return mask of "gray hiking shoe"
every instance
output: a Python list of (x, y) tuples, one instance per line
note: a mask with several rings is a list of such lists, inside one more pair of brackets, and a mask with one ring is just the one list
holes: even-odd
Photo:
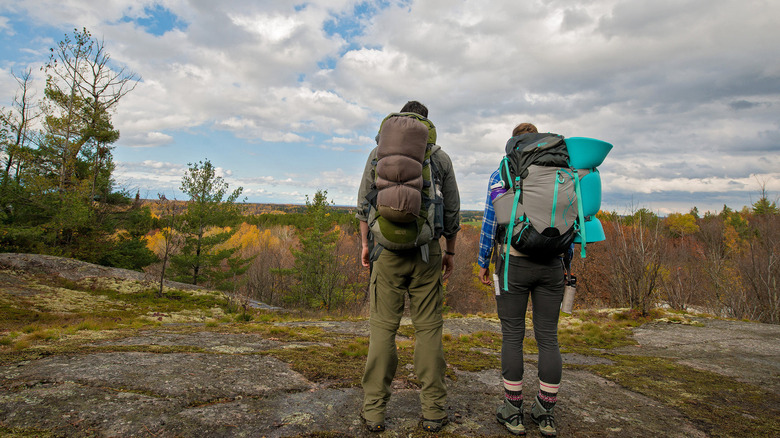
[(541, 434), (546, 437), (555, 437), (557, 433), (555, 425), (553, 410), (554, 410), (554, 406), (548, 410), (543, 407), (537, 397), (532, 406), (530, 415), (532, 420), (539, 425), (539, 429)]
[(517, 435), (526, 435), (526, 430), (523, 423), (523, 414), (522, 407), (518, 408), (505, 399), (503, 404), (497, 409), (496, 416), (498, 422), (505, 426), (510, 433)]

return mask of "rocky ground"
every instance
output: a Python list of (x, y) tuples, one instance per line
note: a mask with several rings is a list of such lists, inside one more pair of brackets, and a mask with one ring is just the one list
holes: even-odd
[[(359, 386), (310, 380), (288, 363), (263, 352), (310, 347), (319, 343), (288, 340), (266, 334), (223, 331), (196, 322), (182, 325), (164, 324), (86, 342), (83, 349), (0, 362), (0, 433), (8, 436), (223, 437), (370, 436), (362, 427), (359, 415), (362, 394)], [(648, 389), (663, 375), (637, 375), (649, 383), (636, 385), (614, 368), (616, 358), (661, 358), (670, 364), (719, 378), (764, 395), (762, 409), (748, 409), (740, 418), (745, 422), (777, 421), (780, 414), (780, 326), (697, 317), (688, 319), (696, 324), (649, 323), (634, 329), (635, 344), (596, 354), (564, 353), (565, 366), (559, 403), (556, 408), (559, 436), (594, 437), (702, 437), (723, 435), (714, 424), (692, 416), (678, 403)], [(499, 369), (495, 368), (469, 372), (453, 368), (448, 379), (450, 423), (441, 436), (509, 436), (493, 416), (501, 397)], [(414, 385), (399, 381), (388, 407), (386, 437), (427, 436), (419, 427), (420, 416), (418, 392)], [(273, 323), (287, 330), (321, 329), (323, 333), (368, 336), (366, 320), (350, 321), (302, 321)], [(496, 319), (471, 317), (446, 319), (445, 332), (455, 337), (479, 331), (500, 332)], [(536, 390), (533, 379), (537, 372), (532, 355), (526, 363), (526, 387), (529, 394)], [(0, 294), (20, 293), (24, 286), (0, 282)], [(693, 396), (684, 403), (704, 403)], [(540, 436), (538, 430), (531, 429), (528, 436)], [(398, 374), (413, 373), (403, 367)]]

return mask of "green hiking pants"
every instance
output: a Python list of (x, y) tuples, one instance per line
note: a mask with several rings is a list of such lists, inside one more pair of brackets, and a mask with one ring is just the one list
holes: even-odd
[(446, 389), (444, 380), (445, 364), (442, 341), (442, 310), (443, 298), (441, 249), (438, 241), (432, 241), (430, 245), (429, 263), (423, 263), (420, 250), (396, 251), (383, 250), (373, 265), (369, 291), (370, 295), (370, 344), (362, 383), (364, 391), (363, 416), (370, 422), (384, 422), (386, 406), (391, 394), (391, 383), (396, 372), (398, 361), (395, 338), (403, 314), (405, 295), (409, 295), (411, 317), (415, 330), (414, 370), (421, 383), (420, 399), (423, 416), (427, 419), (440, 419), (445, 417)]

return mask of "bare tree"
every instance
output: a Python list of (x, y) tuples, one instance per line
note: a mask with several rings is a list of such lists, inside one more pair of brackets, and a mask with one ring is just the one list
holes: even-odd
[(280, 306), (285, 304), (284, 298), (292, 286), (292, 277), (278, 273), (292, 268), (294, 262), (290, 250), (295, 244), (295, 235), (292, 227), (288, 226), (274, 228), (266, 231), (274, 237), (262, 241), (255, 258), (247, 273), (248, 280), (247, 285), (248, 290), (252, 297), (272, 305)]
[(166, 268), (172, 251), (181, 244), (180, 239), (175, 231), (176, 227), (176, 222), (178, 214), (178, 207), (175, 197), (172, 201), (167, 199), (164, 194), (158, 193), (158, 203), (162, 216), (163, 222), (165, 226), (161, 230), (163, 238), (163, 248), (161, 260), (162, 262), (157, 297), (162, 297)]
[(368, 310), (368, 295), (366, 292), (369, 279), (368, 270), (363, 267), (360, 261), (361, 241), (359, 232), (349, 227), (343, 227), (340, 231), (340, 236), (336, 246), (335, 251), (338, 261), (338, 268), (346, 277), (346, 285), (345, 287), (348, 291), (348, 295), (341, 310), (350, 314), (356, 315)]
[(610, 258), (615, 268), (611, 270), (609, 282), (618, 305), (631, 307), (640, 311), (645, 316), (656, 303), (665, 244), (658, 219), (653, 214), (641, 209), (634, 215), (610, 223), (615, 229), (616, 239), (608, 247)]
[(780, 324), (780, 214), (774, 213), (767, 213), (755, 216), (751, 219), (751, 234), (744, 251), (737, 265), (744, 283), (746, 303), (746, 313), (745, 317), (767, 323)]
[(463, 225), (458, 235), (455, 251), (457, 255), (454, 261), (454, 269), (446, 284), (446, 303), (453, 311), (464, 314), (475, 314), (479, 312), (495, 312), (495, 302), (493, 288), (485, 286), (477, 278), (478, 269), (476, 262), (476, 257), (471, 255), (478, 254), (479, 249), (480, 229), (473, 226)]
[(708, 285), (711, 289), (706, 296), (711, 311), (720, 315), (736, 317), (740, 312), (736, 310), (740, 307), (739, 303), (743, 294), (738, 272), (734, 264), (734, 253), (737, 249), (732, 245), (728, 245), (725, 238), (726, 228), (723, 218), (716, 216), (708, 216), (701, 221), (700, 231), (697, 235), (703, 246), (702, 268), (709, 280)]
[(706, 289), (705, 275), (702, 268), (702, 253), (699, 243), (693, 238), (687, 236), (673, 239), (666, 248), (665, 258), (666, 262), (662, 272), (662, 277), (660, 285), (666, 303), (673, 309), (686, 310), (691, 304), (703, 304), (702, 291)]
[(80, 73), (79, 91), (83, 98), (88, 109), (84, 116), (90, 140), (94, 147), (94, 153), (92, 171), (92, 177), (91, 199), (94, 199), (98, 177), (103, 169), (110, 165), (112, 145), (119, 137), (119, 132), (113, 129), (109, 115), (116, 105), (124, 96), (135, 88), (139, 79), (134, 72), (129, 72), (123, 67), (116, 72), (109, 67), (110, 56), (105, 50), (104, 41), (95, 41), (91, 55), (88, 59), (87, 65), (89, 69), (86, 75)]
[(40, 115), (38, 108), (34, 101), (35, 95), (31, 88), (31, 70), (28, 69), (18, 76), (12, 73), (19, 87), (18, 91), (14, 98), (11, 110), (7, 111), (0, 111), (0, 124), (7, 132), (7, 139), (1, 143), (4, 154), (3, 175), (5, 180), (9, 179), (11, 170), (16, 169), (12, 177), (18, 182), (26, 157), (26, 151), (31, 140), (32, 125)]

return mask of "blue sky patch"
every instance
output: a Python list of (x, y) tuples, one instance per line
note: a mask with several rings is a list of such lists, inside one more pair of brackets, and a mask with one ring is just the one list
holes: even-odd
[[(18, 74), (29, 66), (34, 69), (44, 65), (49, 55), (49, 49), (56, 46), (56, 42), (62, 40), (66, 34), (72, 35), (73, 28), (40, 27), (33, 24), (25, 15), (11, 14), (3, 14), (2, 16), (8, 19), (6, 28), (0, 31), (0, 66), (11, 69)], [(32, 39), (30, 35), (36, 35)]]
[[(385, 9), (391, 6), (391, 1), (381, 0), (376, 2), (365, 1), (356, 5), (353, 9), (350, 14), (331, 14), (331, 19), (324, 22), (323, 29), (328, 36), (339, 36), (345, 40), (346, 44), (342, 46), (339, 52), (339, 57), (350, 51), (357, 50), (364, 46), (357, 43), (355, 39), (364, 33), (365, 28), (371, 19)], [(319, 68), (324, 69), (334, 69), (336, 66), (337, 59), (329, 59), (321, 60), (318, 64)], [(407, 4), (408, 0), (402, 0), (400, 4)]]
[(132, 22), (144, 29), (149, 33), (156, 36), (160, 36), (174, 29), (183, 30), (187, 29), (187, 24), (171, 11), (160, 5), (156, 5), (153, 7), (148, 7), (144, 9), (145, 17), (135, 18), (125, 17), (120, 21), (127, 22)]
[(332, 57), (328, 57), (318, 62), (318, 68), (322, 69), (323, 70), (330, 70), (335, 69), (337, 61), (338, 60)]
[(390, 2), (386, 1), (372, 2), (366, 1), (356, 5), (353, 9), (351, 14), (343, 14), (339, 15), (331, 14), (331, 19), (324, 23), (323, 28), (327, 35), (332, 36), (337, 34), (348, 41), (362, 34), (367, 22), (374, 16), (383, 10), (390, 6)]

